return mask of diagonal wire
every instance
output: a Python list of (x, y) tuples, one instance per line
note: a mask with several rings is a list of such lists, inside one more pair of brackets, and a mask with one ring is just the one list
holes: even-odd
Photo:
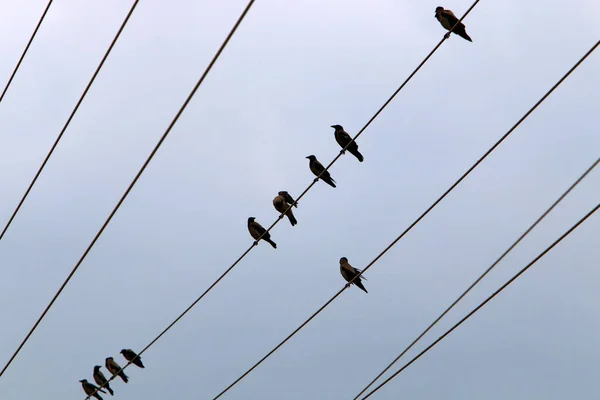
[(160, 147), (183, 112), (200, 86), (203, 82), (210, 71), (235, 32), (255, 0), (250, 0), (248, 4), (211, 61), (199, 79), (162, 136), (138, 172), (116, 205), (70, 273), (35, 324), (29, 332), (9, 361), (0, 373), (0, 377), (3, 374), (40, 323), (84, 260), (87, 256), (114, 216)]
[(379, 374), (359, 393), (352, 400), (356, 400), (364, 393), (405, 354), (425, 335), (458, 303), (498, 264), (548, 215), (600, 162), (600, 158), (598, 158), (548, 209), (495, 261), (489, 268), (466, 289), (442, 314), (438, 317), (404, 350)]
[(53, 1), (54, 0), (49, 0), (49, 1), (33, 32), (26, 46), (15, 67), (11, 75), (0, 96), (0, 103), (3, 99), (15, 76), (33, 41), (47, 13)]
[[(254, 247), (258, 245), (259, 240), (277, 224), (282, 219), (289, 209), (293, 207), (315, 184), (323, 173), (329, 169), (340, 157), (357, 137), (363, 133), (377, 117), (391, 102), (395, 97), (414, 76), (436, 51), (447, 38), (445, 35), (443, 38), (417, 67), (384, 104), (365, 125), (357, 134), (340, 152), (330, 163), (295, 200), (269, 227), (243, 254), (228, 268), (222, 274), (218, 279), (214, 282), (187, 308), (145, 348), (139, 355), (140, 355), (150, 347), (182, 318), (199, 302), (251, 251)], [(449, 33), (465, 18), (480, 0), (476, 0), (456, 24), (452, 28)], [(132, 362), (128, 362), (120, 371), (124, 370)], [(342, 294), (343, 288), (338, 294)]]
[(91, 78), (71, 113), (52, 146), (20, 201), (0, 234), (0, 240), (2, 239), (22, 206), (53, 153), (77, 111), (92, 85), (121, 34), (130, 17), (138, 4), (139, 0), (135, 0), (132, 5), (127, 15), (97, 68)]
[(372, 261), (358, 274), (351, 280), (326, 303), (316, 312), (307, 319), (304, 323), (281, 342), (264, 357), (243, 374), (213, 399), (216, 400), (229, 390), (251, 372), (292, 337), (342, 293), (346, 288), (368, 270), (373, 265), (413, 228), (455, 188), (490, 154), (535, 110), (583, 61), (593, 52), (600, 43), (599, 41), (547, 92), (543, 95), (541, 99), (520, 118), (506, 134), (505, 134), (478, 160), (454, 183), (424, 212), (411, 224)]
[(581, 219), (541, 253), (515, 275), (498, 289), (494, 293), (481, 303), (435, 341), (397, 371), (391, 376), (360, 400), (365, 400), (371, 396), (412, 364), (446, 337), (469, 318), (482, 308), (498, 294), (501, 292), (544, 256), (567, 236), (571, 233), (581, 224), (600, 208), (600, 203), (599, 203)]

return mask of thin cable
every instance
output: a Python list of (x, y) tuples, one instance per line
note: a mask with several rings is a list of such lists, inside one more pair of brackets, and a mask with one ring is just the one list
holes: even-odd
[(364, 393), (384, 374), (405, 354), (426, 334), (458, 303), (509, 253), (549, 214), (600, 162), (600, 157), (553, 203), (512, 245), (478, 278), (435, 320), (405, 349), (353, 399), (356, 400)]
[(156, 145), (112, 211), (85, 251), (42, 314), (2, 371), (0, 377), (11, 363), (59, 296), (67, 284), (89, 253), (128, 195), (162, 144), (200, 86), (228, 43), (255, 0), (251, 0), (248, 4), (228, 35), (196, 84)]
[(391, 376), (360, 400), (365, 400), (394, 378), (436, 345), (452, 332), (459, 326), (484, 306), (491, 300), (519, 277), (574, 230), (600, 208), (600, 202), (580, 220), (554, 242), (541, 253), (508, 281), (504, 284), (485, 300), (470, 312), (451, 328), (447, 331), (434, 342), (426, 348)]
[(23, 60), (27, 53), (29, 48), (33, 41), (47, 13), (53, 1), (54, 0), (49, 0), (49, 1), (30, 38), (26, 46), (15, 67), (11, 75), (0, 96), (0, 103), (3, 99), (17, 72)]
[(429, 213), (438, 204), (457, 186), (493, 151), (552, 93), (593, 51), (599, 44), (600, 44), (600, 40), (540, 99), (508, 132), (504, 135), (472, 166), (422, 214), (391, 243), (387, 247), (357, 275), (352, 279), (322, 307), (289, 336), (280, 343), (264, 357), (213, 399), (216, 400), (239, 382), (242, 378), (246, 376), (286, 342), (336, 298), (356, 279), (361, 276), (401, 239)]
[(135, 0), (122, 24), (97, 68), (70, 115), (38, 170), (8, 221), (0, 234), (0, 241), (3, 237), (22, 206), (53, 153), (74, 116), (96, 78), (117, 41), (134, 10), (140, 0)]
[[(417, 67), (392, 95), (357, 134), (340, 152), (330, 163), (311, 183), (296, 199), (266, 230), (218, 279), (212, 284), (185, 310), (146, 347), (140, 352), (139, 356), (150, 347), (178, 322), (184, 316), (200, 301), (258, 244), (259, 240), (277, 224), (284, 216), (288, 209), (292, 208), (313, 186), (317, 182), (321, 175), (333, 165), (356, 138), (362, 134), (362, 133), (388, 105), (436, 51), (447, 38), (445, 35), (443, 38)], [(463, 16), (452, 28), (449, 32), (452, 32), (457, 25), (463, 20), (480, 0), (476, 0)], [(307, 323), (321, 311), (317, 311), (306, 323)], [(334, 300), (344, 289), (342, 289), (330, 302)], [(128, 362), (121, 370), (123, 370), (132, 362)], [(90, 394), (86, 399), (90, 398)], [(328, 303), (323, 308), (327, 307)]]

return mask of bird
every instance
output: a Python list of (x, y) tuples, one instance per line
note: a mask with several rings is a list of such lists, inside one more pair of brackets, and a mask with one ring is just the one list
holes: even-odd
[(305, 158), (310, 159), (309, 163), (309, 167), (313, 174), (318, 177), (321, 172), (323, 172), (319, 178), (331, 186), (335, 188), (336, 186), (335, 181), (331, 177), (329, 171), (326, 171), (322, 164), (318, 161), (314, 155), (310, 155)]
[(259, 223), (255, 221), (255, 217), (248, 217), (248, 229), (251, 235), (256, 241), (255, 243), (258, 243), (259, 238), (269, 243), (272, 247), (276, 249), (277, 247), (276, 243), (270, 239), (270, 235)]
[(363, 162), (364, 158), (362, 154), (358, 150), (358, 144), (352, 140), (351, 136), (347, 133), (341, 125), (332, 125), (331, 127), (335, 129), (334, 135), (337, 142), (342, 148), (342, 154), (346, 153), (344, 149), (345, 149), (357, 158), (361, 162)]
[(282, 191), (278, 192), (278, 194), (284, 197), (285, 201), (290, 204), (293, 204), (296, 208), (298, 207), (297, 203), (294, 203), (295, 201), (292, 197), (287, 191)]
[(108, 381), (104, 375), (100, 370), (101, 366), (95, 365), (94, 370), (93, 377), (96, 383), (102, 387), (106, 388), (112, 397), (114, 395), (114, 391), (110, 388)]
[(99, 400), (103, 400), (103, 398), (97, 393), (99, 392), (106, 393), (101, 389), (97, 387), (93, 384), (88, 382), (85, 378), (79, 381), (82, 383), (82, 387), (85, 393), (89, 396), (91, 396), (94, 392), (93, 397), (95, 397)]
[[(273, 200), (273, 204), (276, 210), (281, 213), (287, 215), (288, 218), (292, 226), (294, 226), (298, 223), (292, 211), (292, 207), (288, 203), (284, 194), (287, 194), (287, 192), (281, 191)], [(293, 204), (293, 199), (292, 202)]]
[[(350, 265), (346, 257), (342, 257), (339, 262), (340, 262), (340, 272), (343, 277), (347, 282), (350, 282), (354, 277), (358, 276), (352, 283), (361, 289), (366, 293), (368, 293), (361, 281), (361, 275), (360, 277), (361, 270), (355, 268)], [(362, 276), (362, 278), (366, 280), (366, 277)], [(347, 287), (351, 284), (349, 283), (346, 286)]]
[(105, 365), (107, 369), (113, 376), (117, 375), (126, 383), (129, 381), (128, 376), (122, 371), (120, 366), (116, 363), (112, 357), (108, 357), (105, 361)]
[[(435, 18), (440, 22), (443, 27), (449, 31), (458, 22), (459, 22), (455, 29), (452, 32), (458, 35), (471, 43), (472, 41), (471, 37), (466, 33), (466, 29), (464, 24), (457, 18), (451, 10), (447, 10), (440, 6), (438, 6), (435, 11)], [(450, 31), (445, 36), (447, 40), (450, 35)]]
[(141, 368), (145, 368), (141, 360), (141, 357), (136, 354), (133, 350), (129, 349), (122, 349), (120, 353), (123, 355), (126, 360), (131, 362), (135, 365)]

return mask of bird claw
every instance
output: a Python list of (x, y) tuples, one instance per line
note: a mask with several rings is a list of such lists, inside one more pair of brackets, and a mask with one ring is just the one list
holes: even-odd
[(346, 289), (350, 287), (350, 283), (347, 283), (345, 286)]
[(253, 246), (257, 246), (258, 245), (258, 241), (254, 241), (253, 244)]
[(343, 149), (340, 151), (340, 154), (344, 155), (346, 151)]
[(445, 39), (449, 39), (450, 37), (451, 32), (449, 32), (444, 35)]
[(314, 181), (316, 184), (318, 182), (319, 178), (315, 178)]
[(281, 219), (284, 217), (284, 214), (280, 214), (278, 218)]

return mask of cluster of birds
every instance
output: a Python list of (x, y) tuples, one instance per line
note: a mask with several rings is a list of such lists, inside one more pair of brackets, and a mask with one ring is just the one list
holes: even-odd
[[(452, 32), (472, 43), (472, 40), (466, 32), (465, 26), (451, 11), (438, 6), (435, 11), (435, 17), (448, 32), (454, 25), (458, 24)], [(100, 388), (106, 388), (110, 394), (115, 395), (105, 376), (100, 370), (101, 366), (95, 366), (93, 376), (95, 381), (100, 387), (96, 386), (85, 379), (81, 380), (83, 389), (88, 396), (93, 394), (96, 399), (103, 400), (98, 392), (107, 393)], [(365, 159), (358, 149), (358, 145), (344, 129), (341, 125), (331, 125), (335, 130), (334, 135), (337, 142), (342, 148), (342, 155), (346, 150), (358, 159), (361, 163)], [(298, 207), (297, 203), (287, 191), (280, 191), (273, 201), (274, 208), (282, 215), (286, 215), (293, 227), (297, 222), (291, 207)], [(361, 281), (366, 278), (360, 275), (362, 271), (351, 266), (345, 256), (339, 259), (341, 276), (348, 282), (356, 278), (352, 283), (365, 292), (368, 293)], [(255, 240), (255, 246), (259, 240), (264, 240), (276, 249), (277, 245), (264, 227), (255, 221), (255, 217), (249, 217), (248, 222), (248, 229), (250, 234)], [(314, 155), (309, 155), (309, 168), (314, 175), (332, 187), (336, 187), (335, 181), (330, 174)], [(105, 364), (106, 368), (113, 376), (117, 375), (127, 384), (128, 378), (112, 357), (107, 357)], [(145, 368), (137, 354), (130, 349), (125, 349), (121, 351), (126, 360), (141, 368)], [(450, 31), (444, 37), (449, 38)], [(347, 283), (346, 288), (351, 284)]]
[[(442, 7), (438, 6), (435, 11), (435, 17), (445, 29), (449, 31), (456, 25), (455, 29), (451, 31), (468, 41), (472, 42), (472, 40), (466, 31), (465, 25), (455, 16), (453, 12)], [(294, 215), (292, 208), (298, 206), (292, 196), (286, 191), (279, 191), (277, 196), (273, 200), (273, 206), (282, 216), (286, 214), (292, 226), (297, 225), (297, 220)], [(361, 163), (365, 159), (358, 149), (358, 145), (340, 124), (330, 126), (335, 129), (334, 135), (337, 142), (342, 148), (342, 155), (346, 150), (357, 158)], [(250, 235), (255, 239), (255, 246), (259, 240), (264, 240), (276, 249), (277, 245), (271, 238), (270, 233), (259, 223), (255, 219), (255, 217), (249, 217), (247, 224)], [(324, 182), (336, 189), (336, 183), (330, 174), (314, 155), (310, 155), (305, 158), (309, 159), (309, 167), (312, 173)], [(368, 293), (361, 281), (360, 270), (355, 268), (350, 265), (346, 257), (340, 258), (340, 272), (344, 279), (348, 282), (352, 281), (357, 275), (358, 277), (353, 283), (362, 290)], [(451, 32), (449, 32), (444, 36), (448, 39)], [(363, 275), (362, 279), (367, 279)]]
[[(85, 379), (80, 380), (84, 392), (89, 396), (91, 395), (98, 400), (103, 400), (99, 393), (107, 393), (102, 389), (104, 388), (109, 392), (111, 396), (115, 394), (110, 386), (109, 382), (105, 376), (100, 370), (101, 366), (97, 365), (94, 368), (93, 376), (94, 380), (100, 387), (96, 386)], [(111, 377), (118, 376), (126, 383), (128, 383), (129, 379), (120, 366), (114, 361), (113, 357), (109, 357), (105, 359), (105, 368), (113, 375)], [(125, 359), (140, 368), (145, 368), (140, 357), (132, 349), (124, 349), (119, 352), (123, 355)]]
[[(296, 226), (297, 222), (291, 207), (298, 207), (296, 202), (292, 196), (286, 191), (279, 191), (277, 196), (273, 200), (273, 207), (282, 215), (286, 215), (292, 226)], [(331, 127), (335, 129), (334, 135), (337, 142), (342, 148), (342, 155), (346, 150), (357, 158), (361, 163), (365, 159), (358, 149), (358, 145), (344, 129), (341, 125), (332, 125)], [(348, 282), (357, 277), (352, 283), (367, 293), (368, 293), (361, 281), (360, 270), (351, 266), (345, 256), (340, 259), (340, 271), (343, 278)], [(270, 233), (259, 223), (255, 221), (255, 217), (248, 217), (248, 229), (251, 236), (256, 240), (255, 245), (260, 240), (264, 240), (276, 249), (277, 245), (271, 238)], [(322, 180), (326, 183), (335, 188), (335, 182), (329, 173), (313, 154), (306, 157), (309, 161), (309, 167), (311, 171), (317, 178)], [(363, 275), (362, 279), (367, 279)]]

